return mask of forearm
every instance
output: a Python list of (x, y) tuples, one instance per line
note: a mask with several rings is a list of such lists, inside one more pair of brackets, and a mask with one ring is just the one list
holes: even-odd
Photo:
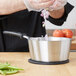
[(50, 12), (50, 16), (53, 18), (57, 19), (61, 18), (64, 14), (65, 10), (64, 7), (61, 9), (53, 11), (48, 11)]
[(26, 9), (26, 5), (25, 7), (23, 0), (0, 0), (0, 15), (5, 15), (9, 14), (22, 10)]

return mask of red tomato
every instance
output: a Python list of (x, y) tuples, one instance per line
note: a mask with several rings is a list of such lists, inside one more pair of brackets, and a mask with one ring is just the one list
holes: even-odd
[(56, 37), (64, 37), (64, 34), (62, 30), (56, 30), (53, 32), (53, 36)]
[(73, 34), (73, 32), (69, 29), (64, 29), (62, 30), (65, 35), (65, 37), (70, 38), (72, 38)]

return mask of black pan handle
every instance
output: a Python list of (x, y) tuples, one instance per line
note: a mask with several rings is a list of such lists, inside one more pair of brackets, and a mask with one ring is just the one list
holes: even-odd
[(17, 32), (7, 31), (3, 31), (3, 34), (13, 35), (18, 37), (23, 38), (29, 39), (29, 37), (25, 34), (24, 34)]

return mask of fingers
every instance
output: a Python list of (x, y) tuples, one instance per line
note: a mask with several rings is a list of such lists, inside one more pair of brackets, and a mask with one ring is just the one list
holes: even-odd
[(54, 1), (55, 0), (51, 1), (50, 1), (38, 4), (38, 7), (41, 8), (47, 8), (51, 6), (52, 4), (53, 6)]
[[(28, 4), (29, 6), (28, 7), (33, 10), (40, 10), (45, 9), (50, 7), (51, 9), (55, 8), (53, 9), (58, 9), (59, 8), (63, 5), (64, 6), (65, 5), (67, 0), (28, 0)], [(59, 3), (58, 4), (58, 2), (59, 2)]]
[(47, 2), (52, 0), (36, 0), (40, 3), (42, 3)]
[[(36, 0), (29, 0), (29, 4), (30, 4), (30, 6), (32, 9), (40, 10), (40, 9), (44, 9), (49, 7), (54, 4), (53, 4), (55, 0), (38, 0), (36, 1)], [(39, 2), (38, 2), (39, 1)]]
[(53, 10), (57, 10), (63, 8), (61, 7), (65, 7), (64, 6), (67, 2), (67, 0), (56, 0), (52, 6), (50, 6), (49, 10), (52, 11)]

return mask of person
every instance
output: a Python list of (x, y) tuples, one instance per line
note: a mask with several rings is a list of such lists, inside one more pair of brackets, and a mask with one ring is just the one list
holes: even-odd
[[(54, 4), (55, 0), (36, 0), (38, 1), (34, 0), (7, 0), (9, 1), (4, 0), (0, 0), (0, 52), (26, 52), (24, 51), (28, 52), (29, 50), (28, 45), (28, 41), (25, 39), (21, 39), (17, 37), (12, 35), (4, 34), (3, 31), (11, 31), (23, 33), (27, 34), (30, 37), (39, 37), (43, 35), (44, 37), (46, 33), (45, 30), (45, 29), (46, 28), (42, 27), (42, 22), (45, 20), (39, 15), (41, 14), (41, 10), (44, 9), (48, 8), (50, 7), (50, 9), (47, 11), (51, 12), (50, 13), (50, 17), (47, 19), (54, 24), (56, 24), (57, 25), (55, 21), (59, 21), (57, 22), (59, 26), (60, 25), (65, 21), (67, 17), (69, 12), (73, 9), (73, 5), (72, 7), (68, 2), (65, 6), (65, 2), (62, 8), (56, 10), (53, 10), (53, 8), (52, 6), (52, 9), (50, 6), (51, 6)], [(53, 11), (49, 11), (51, 9)], [(69, 7), (70, 5), (71, 7), (71, 8)]]

